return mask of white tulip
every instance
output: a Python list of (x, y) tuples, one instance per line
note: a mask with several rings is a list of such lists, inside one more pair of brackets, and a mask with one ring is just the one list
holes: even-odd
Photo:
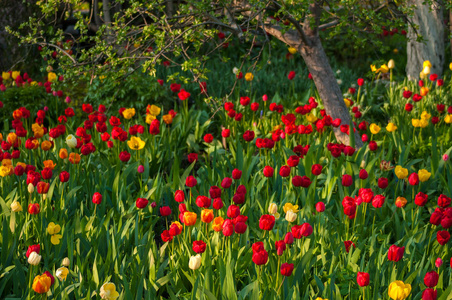
[(201, 256), (202, 255), (198, 254), (195, 256), (191, 256), (189, 262), (189, 268), (193, 270), (195, 270), (199, 268), (201, 264)]

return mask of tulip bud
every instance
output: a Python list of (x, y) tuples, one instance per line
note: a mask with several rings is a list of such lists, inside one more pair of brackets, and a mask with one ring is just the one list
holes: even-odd
[(277, 212), (277, 208), (278, 210), (277, 204), (273, 203), (271, 203), (268, 208), (268, 212), (271, 214), (276, 214)]
[(62, 266), (67, 267), (69, 267), (70, 263), (70, 261), (68, 257), (65, 257), (62, 262)]
[(32, 265), (36, 265), (35, 266), (39, 264), (41, 260), (42, 257), (37, 253), (36, 252), (32, 252), (29, 256), (28, 259), (28, 263)]
[(426, 75), (429, 75), (431, 71), (430, 68), (431, 67), (426, 66), (423, 70), (422, 72)]
[(27, 188), (29, 193), (30, 193), (30, 194), (34, 192), (34, 185), (31, 183), (29, 183)]
[(189, 268), (193, 270), (195, 270), (199, 268), (201, 264), (201, 256), (202, 255), (198, 254), (195, 256), (191, 256), (189, 262)]
[(297, 218), (297, 214), (292, 211), (293, 210), (288, 210), (286, 214), (285, 219), (290, 223), (294, 222)]
[(435, 262), (435, 266), (438, 268), (440, 268), (443, 263), (442, 259), (441, 258), (437, 258)]
[(388, 63), (388, 67), (389, 69), (393, 69), (395, 67), (395, 63), (393, 59), (390, 59)]

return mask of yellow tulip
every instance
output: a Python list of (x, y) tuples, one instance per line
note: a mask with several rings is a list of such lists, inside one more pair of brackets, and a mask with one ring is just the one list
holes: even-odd
[(424, 169), (422, 169), (418, 171), (419, 180), (422, 182), (424, 182), (428, 180), (431, 176), (431, 173)]
[(293, 212), (293, 213), (297, 213), (299, 211), (298, 206), (299, 205), (294, 205), (290, 203), (286, 203), (283, 208), (284, 212), (286, 213), (290, 210), (294, 211)]
[(427, 60), (423, 62), (423, 68), (427, 67), (432, 68), (432, 63), (431, 65), (430, 61)]
[(288, 50), (291, 54), (293, 54), (297, 53), (297, 52), (296, 48), (292, 47), (289, 47)]
[(49, 82), (53, 82), (57, 80), (57, 75), (53, 72), (49, 72), (47, 78)]
[(10, 170), (8, 166), (1, 166), (0, 169), (0, 176), (3, 177), (8, 176), (10, 172)]
[(5, 81), (6, 80), (10, 79), (10, 73), (8, 72), (2, 72), (2, 77)]
[(428, 120), (422, 119), (421, 119), (419, 123), (419, 126), (422, 128), (424, 128), (428, 126)]
[(134, 116), (136, 112), (134, 108), (128, 108), (130, 109), (125, 109), (122, 113), (125, 119), (130, 119)]
[(426, 79), (427, 75), (422, 71), (421, 71), (419, 76), (420, 76), (421, 79)]
[(62, 281), (66, 280), (68, 273), (69, 275), (69, 270), (65, 267), (61, 267), (56, 270), (56, 274), (55, 274), (58, 279)]
[(375, 73), (378, 71), (375, 65), (371, 65), (370, 67), (372, 72), (376, 72)]
[(379, 133), (381, 129), (377, 124), (373, 123), (369, 126), (369, 128), (372, 134), (377, 134)]
[(389, 67), (385, 64), (384, 64), (377, 70), (383, 73), (388, 73), (389, 71)]
[(147, 124), (151, 124), (154, 119), (155, 121), (156, 117), (154, 115), (150, 114), (146, 115), (146, 122)]
[(452, 63), (449, 64), (449, 69), (452, 70)]
[(23, 210), (21, 205), (17, 200), (15, 201), (11, 204), (11, 210), (14, 212), (21, 212)]
[(127, 143), (130, 149), (135, 150), (140, 150), (144, 148), (145, 144), (145, 142), (139, 137), (132, 136), (131, 138)]
[(313, 123), (319, 119), (311, 113), (307, 115), (306, 114), (306, 118), (308, 122)]
[(431, 67), (425, 66), (427, 67), (424, 67), (422, 72), (426, 75), (429, 75), (431, 71)]
[(59, 233), (61, 230), (61, 229), (60, 225), (53, 223), (55, 222), (50, 222), (47, 227), (47, 230), (48, 234), (52, 235), (55, 234)]
[(412, 125), (415, 127), (420, 127), (420, 120), (418, 119), (412, 119)]
[(249, 72), (245, 74), (245, 80), (249, 82), (250, 82), (254, 79), (254, 75), (251, 73)]
[(152, 115), (157, 116), (160, 114), (161, 110), (161, 108), (155, 105), (150, 105), (149, 107), (148, 105), (147, 112)]
[(351, 106), (351, 103), (350, 99), (344, 98), (344, 101), (347, 108)]
[(100, 287), (100, 292), (99, 294), (101, 298), (101, 299), (110, 300), (114, 300), (118, 298), (119, 297), (119, 293), (116, 290), (115, 284), (110, 282), (103, 284), (101, 288)]
[(431, 117), (431, 113), (430, 115), (427, 111), (423, 111), (421, 115), (421, 119), (424, 120), (429, 120)]
[(451, 114), (447, 114), (449, 115), (446, 115), (444, 121), (445, 119), (445, 122), (449, 124), (452, 123), (452, 115)]
[(20, 71), (13, 71), (12, 73), (12, 77), (14, 80), (20, 75)]
[(397, 280), (391, 283), (388, 289), (388, 294), (391, 299), (396, 300), (402, 300), (406, 299), (409, 295), (411, 291), (411, 286), (410, 284), (406, 284), (402, 281)]
[(398, 178), (399, 179), (405, 179), (408, 175), (408, 171), (407, 169), (402, 167), (402, 166), (399, 165), (395, 167), (394, 171), (396, 175)]
[(392, 132), (396, 130), (397, 130), (398, 127), (393, 123), (391, 122), (386, 126), (386, 130), (389, 132)]

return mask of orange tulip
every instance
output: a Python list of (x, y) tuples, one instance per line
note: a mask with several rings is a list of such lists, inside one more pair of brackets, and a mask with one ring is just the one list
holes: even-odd
[(8, 134), (7, 139), (8, 143), (11, 143), (9, 144), (14, 145), (16, 143), (17, 139), (17, 135), (14, 133), (12, 132)]
[(48, 141), (43, 141), (41, 144), (41, 149), (45, 151), (47, 151), (51, 149), (53, 145), (52, 142)]
[(197, 217), (197, 214), (193, 212), (186, 211), (183, 216), (184, 224), (187, 226), (191, 226), (195, 225)]
[(21, 119), (23, 116), (22, 111), (21, 111), (18, 109), (14, 111), (13, 114), (13, 118), (16, 119)]
[(78, 164), (80, 162), (81, 158), (79, 154), (75, 153), (70, 153), (69, 157), (69, 161), (73, 164)]
[(68, 153), (67, 149), (63, 148), (61, 150), (60, 148), (59, 155), (60, 159), (66, 159), (68, 157)]
[(222, 227), (223, 227), (224, 220), (223, 218), (219, 216), (219, 217), (214, 218), (212, 228), (213, 226), (213, 230), (218, 232), (221, 231), (222, 231)]
[(47, 160), (43, 162), (45, 168), (48, 168), (52, 170), (55, 168), (56, 164), (51, 160)]
[(47, 293), (49, 291), (51, 284), (51, 278), (44, 274), (42, 275), (38, 275), (34, 278), (32, 287), (35, 292), (41, 294)]
[(209, 209), (205, 209), (201, 211), (201, 221), (205, 223), (211, 223), (214, 218), (213, 210)]

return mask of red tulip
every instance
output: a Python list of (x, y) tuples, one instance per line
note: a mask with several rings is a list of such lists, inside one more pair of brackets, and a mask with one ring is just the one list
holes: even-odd
[(206, 243), (200, 240), (198, 241), (193, 241), (193, 245), (192, 248), (194, 252), (200, 254), (205, 252), (206, 248)]
[(450, 238), (450, 235), (448, 231), (438, 231), (437, 234), (437, 240), (440, 245), (446, 245)]
[(372, 204), (375, 208), (379, 208), (382, 207), (385, 201), (385, 197), (382, 195), (377, 195), (373, 198), (372, 203)]
[(268, 252), (265, 250), (260, 250), (262, 251), (255, 252), (253, 253), (252, 260), (256, 265), (263, 265), (267, 263), (268, 259)]
[(213, 204), (213, 208), (217, 210), (221, 209), (224, 205), (222, 199), (220, 198), (216, 198), (215, 200), (214, 198)]
[(265, 166), (263, 170), (263, 173), (265, 177), (270, 178), (268, 177), (273, 177), (274, 171), (274, 169), (270, 166)]
[(136, 207), (140, 209), (142, 209), (146, 207), (148, 205), (149, 201), (147, 199), (143, 198), (138, 198), (136, 201)]
[(443, 208), (448, 207), (451, 203), (451, 198), (448, 197), (442, 194), (438, 197), (438, 206), (439, 206)]
[(175, 201), (180, 203), (184, 201), (185, 199), (185, 195), (183, 191), (181, 190), (177, 190), (176, 192), (175, 190), (175, 195), (174, 197)]
[(348, 175), (349, 174), (344, 174), (342, 177), (342, 185), (347, 187), (352, 185), (353, 181), (352, 176)]
[(290, 245), (293, 244), (294, 238), (293, 234), (291, 233), (293, 232), (287, 232), (284, 238), (285, 245), (286, 244)]
[(355, 248), (355, 244), (351, 241), (344, 241), (344, 245), (346, 249), (347, 254), (350, 250), (350, 249), (352, 245), (354, 249)]
[(275, 246), (277, 251), (277, 255), (280, 256), (283, 254), (286, 249), (286, 243), (283, 241), (285, 240), (275, 241)]
[(424, 277), (424, 284), (428, 287), (432, 288), (436, 286), (438, 282), (439, 277), (438, 273), (434, 271), (430, 271), (429, 273), (428, 271)]
[(422, 300), (436, 300), (437, 298), (437, 290), (431, 289), (433, 288), (427, 288), (429, 289), (425, 289), (422, 294)]
[(68, 182), (69, 178), (70, 178), (70, 174), (66, 171), (62, 171), (59, 175), (59, 177), (60, 181), (64, 183), (64, 182)]
[(388, 186), (388, 179), (383, 177), (382, 177), (378, 179), (378, 184), (379, 188), (384, 189)]
[(122, 151), (119, 155), (119, 159), (123, 162), (128, 162), (131, 156), (130, 153), (129, 153), (126, 151)]
[(161, 235), (161, 238), (163, 242), (167, 242), (172, 240), (173, 238), (173, 237), (168, 230), (164, 230)]
[(280, 269), (282, 275), (287, 277), (292, 275), (292, 273), (294, 269), (294, 264), (290, 263), (282, 263)]
[(93, 203), (98, 205), (101, 204), (102, 200), (102, 198), (103, 198), (101, 194), (97, 192), (96, 191), (93, 195), (92, 200)]
[(227, 216), (232, 219), (235, 218), (240, 215), (240, 208), (238, 206), (234, 205), (230, 205), (228, 208), (227, 212)]
[(36, 252), (38, 255), (40, 252), (40, 245), (38, 244), (34, 245), (30, 245), (27, 250), (26, 255), (27, 259), (32, 252)]
[(192, 187), (196, 186), (197, 185), (197, 181), (195, 177), (191, 175), (189, 175), (186, 179), (186, 183), (185, 181), (186, 186), (191, 188)]
[(295, 78), (296, 74), (294, 71), (290, 71), (288, 75), (288, 79), (291, 80), (293, 80)]
[(358, 272), (357, 277), (357, 282), (359, 286), (364, 287), (369, 285), (369, 273), (362, 272)]
[(160, 207), (160, 212), (161, 216), (165, 217), (171, 215), (171, 208), (168, 206), (162, 206), (164, 207)]
[(410, 173), (408, 180), (410, 185), (415, 186), (413, 185), (418, 185), (419, 183), (419, 178), (417, 173), (412, 173), (411, 175)]
[[(285, 165), (281, 167), (279, 173), (281, 177), (288, 177), (290, 174), (290, 167)], [(272, 175), (270, 176), (266, 176), (267, 177), (271, 177)], [(263, 174), (265, 175), (265, 173)]]
[(392, 261), (397, 262), (402, 258), (404, 253), (405, 247), (399, 247), (395, 245), (391, 245), (388, 252), (388, 260)]
[(260, 229), (269, 231), (270, 229), (271, 231), (275, 224), (275, 217), (272, 215), (262, 215), (259, 221), (259, 225)]
[(213, 140), (213, 135), (211, 134), (206, 134), (203, 139), (204, 139), (204, 142), (207, 143), (211, 143)]
[(322, 170), (322, 166), (319, 164), (315, 164), (311, 167), (311, 171), (314, 176), (317, 176), (321, 174)]
[(225, 177), (222, 181), (221, 185), (223, 189), (226, 189), (230, 187), (232, 183), (232, 179), (228, 177)]
[(28, 206), (28, 210), (29, 214), (34, 215), (39, 213), (40, 211), (40, 207), (38, 203), (30, 203)]
[(415, 204), (419, 206), (425, 206), (428, 200), (428, 195), (425, 194), (421, 192), (419, 192), (415, 197)]
[(325, 204), (322, 202), (318, 202), (315, 207), (316, 207), (317, 212), (321, 212), (325, 211)]
[(238, 170), (239, 169), (234, 169), (232, 172), (232, 177), (234, 180), (238, 180), (240, 179), (242, 175), (242, 171)]
[(365, 169), (361, 169), (359, 173), (359, 178), (362, 180), (364, 180), (368, 178), (368, 173)]

